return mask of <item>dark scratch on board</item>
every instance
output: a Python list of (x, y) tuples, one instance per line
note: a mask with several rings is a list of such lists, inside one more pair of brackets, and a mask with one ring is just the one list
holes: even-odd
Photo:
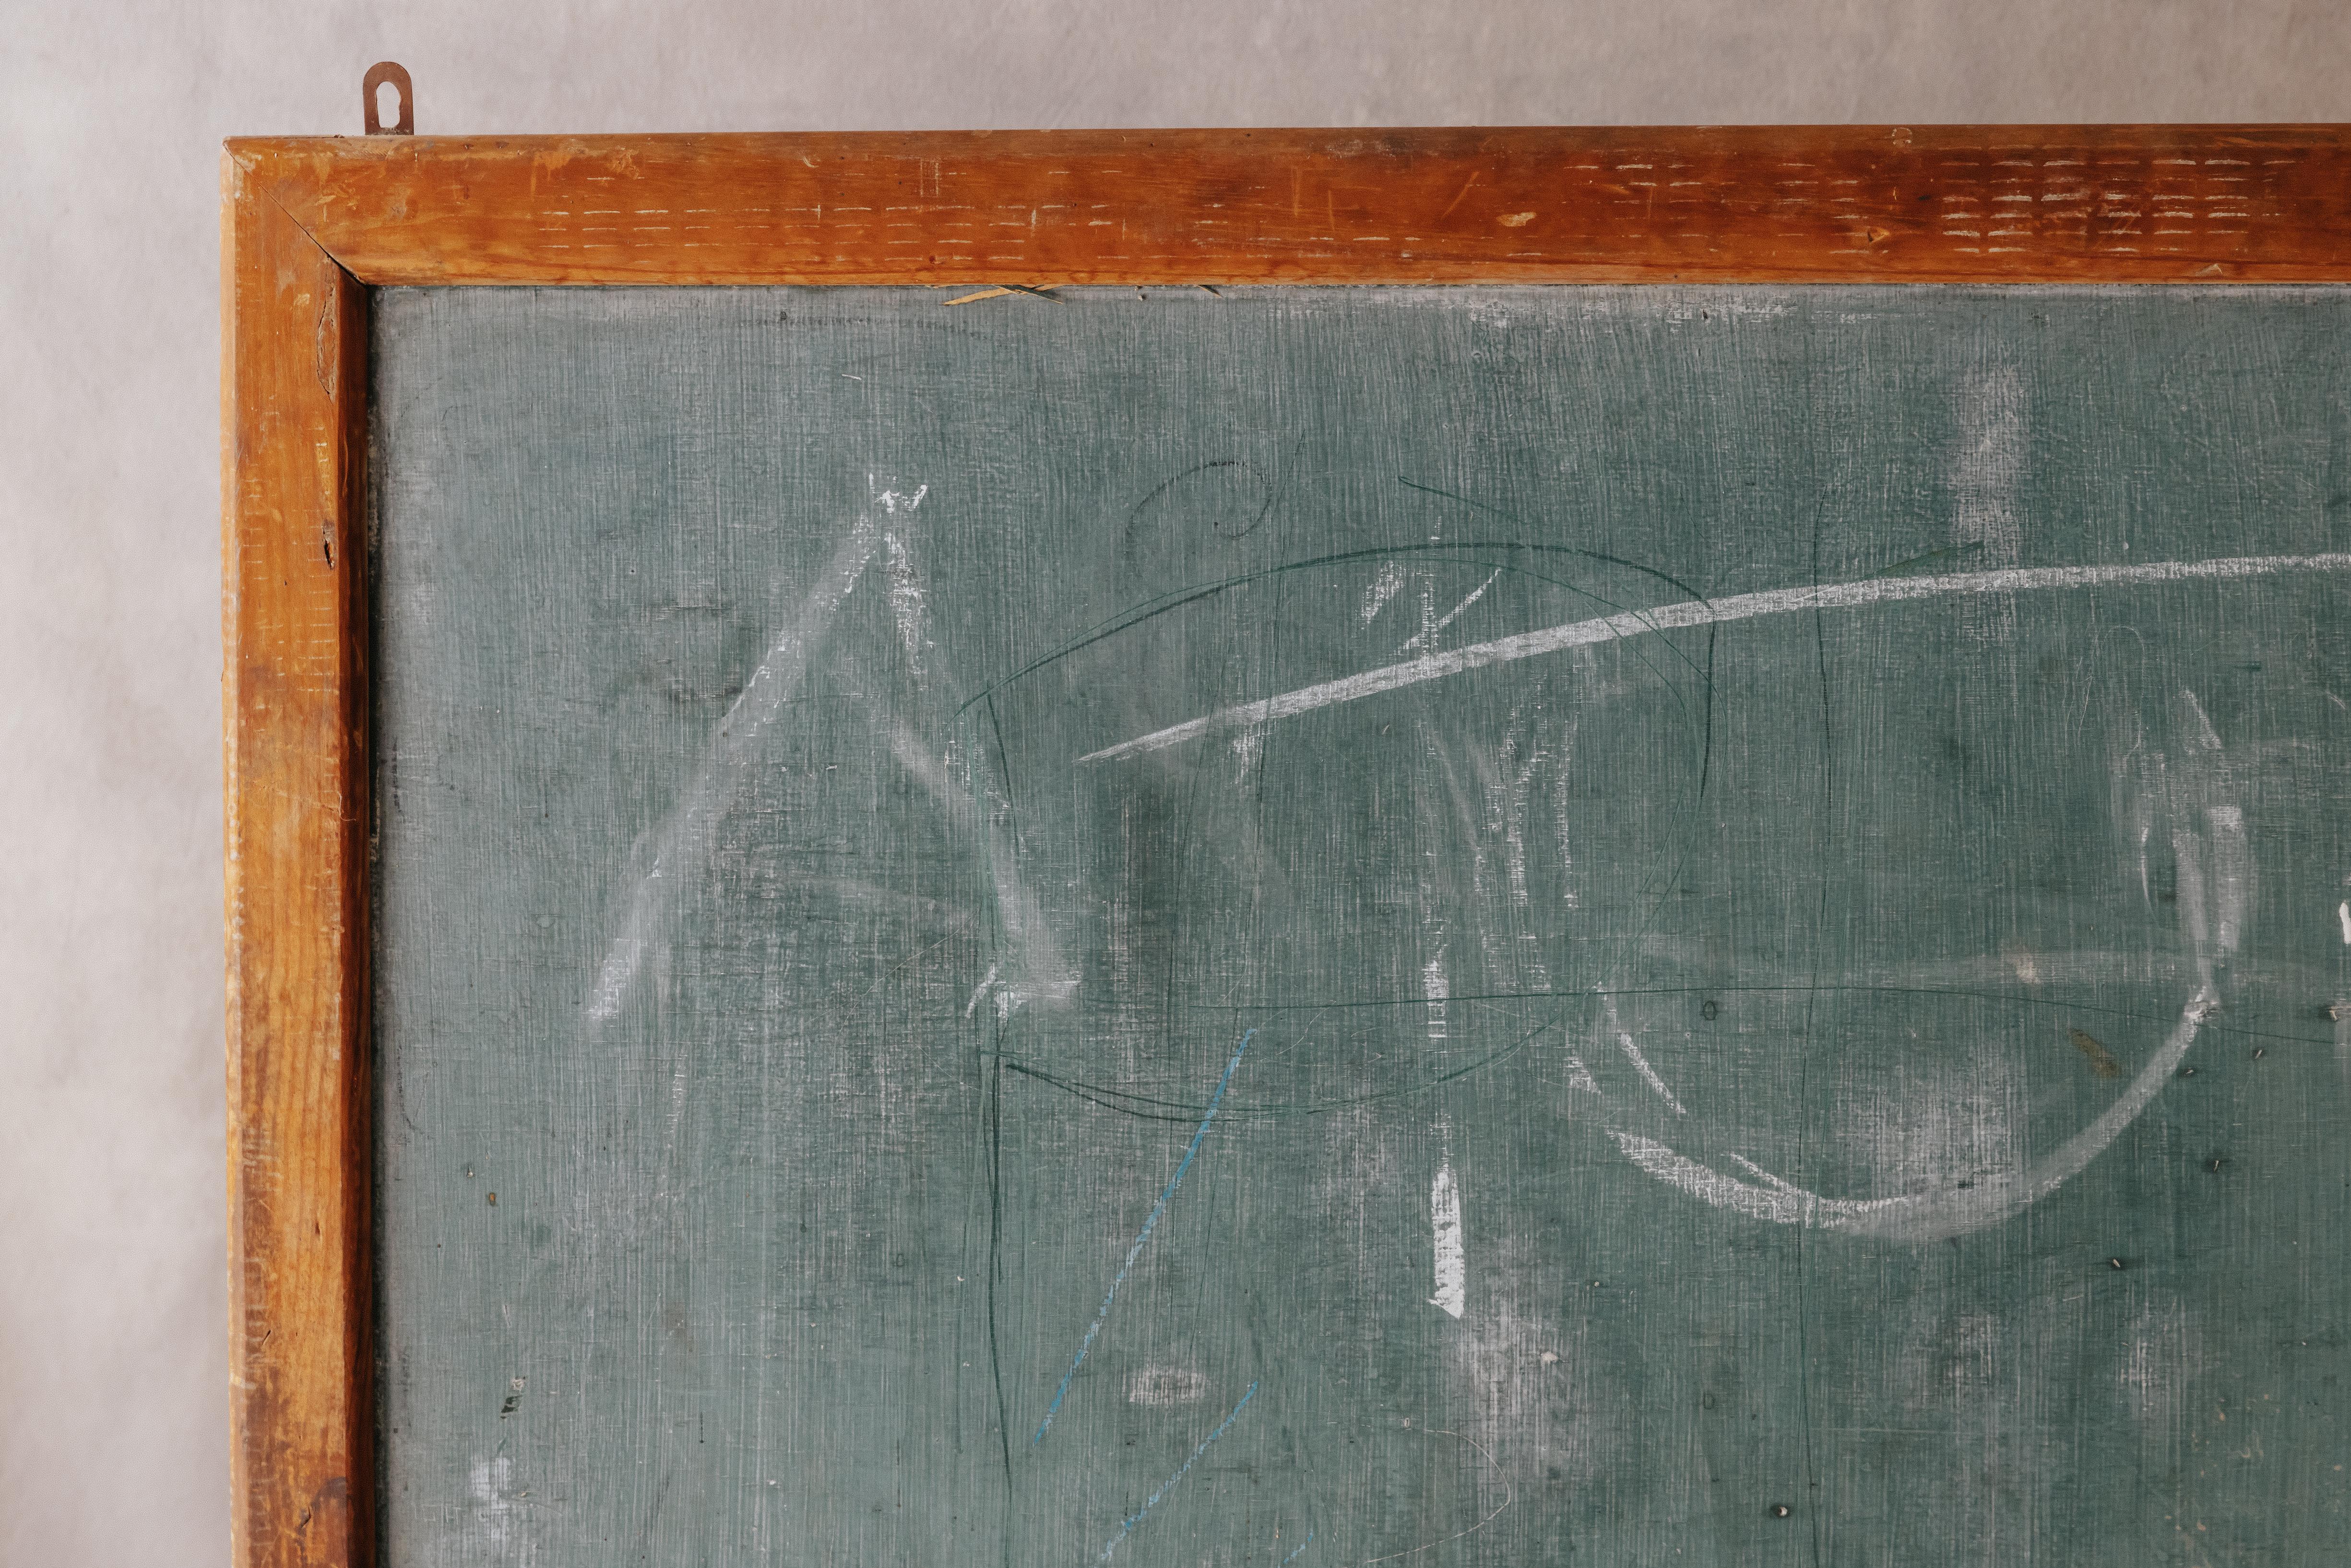
[[(1554, 1024), (1548, 1019), (1504, 1044), (1473, 1061), (1422, 1081), (1390, 1089), (1322, 1101), (1275, 1103), (1239, 1106), (1222, 1113), (1228, 1121), (1325, 1114), (1365, 1104), (1405, 1098), (1469, 1075), (1514, 1055)], [(1189, 1124), (1216, 1104), (1156, 1098), (1112, 1086), (1062, 1078), (1006, 1055), (999, 1059), (1000, 1067), (1060, 1090), (1083, 1101), (1139, 1119)], [(1556, 999), (1573, 1003), (1588, 999), (1579, 995), (1565, 995)], [(1140, 1110), (1137, 1106), (1167, 1107), (1165, 1111)]]
[[(1002, 1155), (1001, 1145), (1003, 1063), (999, 1059), (989, 1074), (985, 1113), (988, 1148), (989, 1227), (986, 1298), (989, 1356), (996, 1399), (1001, 1463), (1008, 1493), (1012, 1486), (1012, 1464), (1008, 1436), (1008, 1409), (1004, 1383), (998, 1323), (998, 1297), (1001, 1281), (1002, 1195)], [(1008, 1563), (1009, 1533), (1005, 1536), (1005, 1550)]]
[(1221, 526), (1211, 524), (1221, 536), (1231, 538), (1245, 538), (1262, 525), (1280, 497), (1282, 486), (1280, 477), (1270, 486), (1260, 476), (1257, 465), (1240, 457), (1207, 460), (1176, 473), (1153, 488), (1129, 509), (1125, 532), (1130, 538), (1140, 517), (1175, 486), (1195, 476), (1216, 470), (1237, 470), (1244, 472), (1260, 490), (1261, 500), (1254, 517), (1244, 526), (1227, 533)]
[[(1464, 564), (1495, 568), (1577, 593), (1614, 612), (1642, 613), (1593, 593), (1576, 583), (1510, 561), (1482, 559), (1475, 551), (1517, 552), (1532, 556), (1574, 556), (1644, 572), (1705, 603), (1708, 599), (1682, 580), (1619, 558), (1573, 547), (1537, 545), (1520, 539), (1473, 539), (1436, 543), (1406, 542), (1329, 553), (1175, 591), (1133, 607), (1085, 630), (988, 685), (959, 705), (955, 713), (959, 718), (1002, 690), (1085, 649), (1178, 609), (1270, 578), (1355, 561), (1405, 558), (1457, 558)], [(1705, 681), (1710, 696), (1713, 626), (1709, 627), (1709, 662), (1702, 667), (1667, 639), (1666, 647)], [(1701, 789), (1707, 782), (1711, 758), (1704, 758), (1701, 768)], [(1645, 654), (1634, 654), (1647, 665)]]

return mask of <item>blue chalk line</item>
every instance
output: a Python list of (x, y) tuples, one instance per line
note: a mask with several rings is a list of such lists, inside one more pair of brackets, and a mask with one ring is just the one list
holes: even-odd
[(1144, 1517), (1185, 1476), (1208, 1447), (1223, 1436), (1258, 1390), (1259, 1383), (1253, 1382), (1228, 1416), (1198, 1445), (1182, 1467), (1149, 1498), (1136, 1512), (1126, 1519), (1119, 1531), (1103, 1548), (1097, 1561), (1108, 1563), (1115, 1549)]
[(1177, 1169), (1155, 1205), (1107, 1292), (1031, 1441), (1040, 1442), (1064, 1399), (1071, 1383), (1103, 1325), (1119, 1289), (1148, 1240), (1202, 1145), (1223, 1096), (1256, 1030), (1252, 1029), (1244, 1033), (1223, 1074), (1203, 1120)]

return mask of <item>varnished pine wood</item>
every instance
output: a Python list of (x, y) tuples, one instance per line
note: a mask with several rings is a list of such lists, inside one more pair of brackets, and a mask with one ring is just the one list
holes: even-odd
[(234, 158), (225, 171), (224, 329), (224, 596), (232, 1412), (235, 1560), (246, 1568), (365, 1563), (371, 1543), (372, 1483), (367, 1221), (370, 1182), (367, 1049), (365, 624), (360, 520), (365, 452), (366, 291), (273, 202), (245, 186)]
[(231, 1232), (236, 1560), (242, 1568), (365, 1563), (373, 1548), (368, 1212), (366, 605), (362, 532), (369, 285), (1613, 282), (2310, 282), (2351, 280), (2351, 141), (2343, 126), (1567, 129), (235, 140), (224, 168), (224, 504)]
[(2336, 126), (1880, 128), (1876, 127), (953, 133), (238, 141), (231, 152), (342, 265), (365, 283), (1231, 283), (1781, 281), (2290, 281), (2341, 277), (2351, 204), (2351, 148)]

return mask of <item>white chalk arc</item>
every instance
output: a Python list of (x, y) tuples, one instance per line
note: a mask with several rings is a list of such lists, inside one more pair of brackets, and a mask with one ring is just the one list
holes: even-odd
[(1213, 733), (1242, 729), (1484, 667), (1648, 633), (1809, 611), (1844, 609), (1933, 597), (2089, 588), (2109, 585), (2239, 580), (2287, 573), (2351, 571), (2351, 554), (2333, 553), (2092, 566), (2011, 569), (1934, 576), (1889, 578), (1751, 592), (1709, 601), (1689, 601), (1535, 630), (1369, 670), (1228, 707), (1088, 753), (1081, 763), (1110, 762), (1176, 746)]
[(1875, 1199), (1834, 1199), (1789, 1184), (1750, 1164), (1758, 1183), (1743, 1182), (1693, 1161), (1658, 1141), (1612, 1128), (1610, 1134), (1631, 1160), (1647, 1174), (1714, 1205), (1761, 1220), (1895, 1239), (1936, 1240), (1981, 1228), (2014, 1215), (2079, 1173), (2141, 1113), (2180, 1064), (2204, 1020), (2218, 1009), (2211, 994), (2204, 991), (2188, 1005), (2166, 1042), (2144, 1066), (2125, 1092), (2097, 1118), (2046, 1157), (2015, 1174), (1982, 1178), (1970, 1186)]

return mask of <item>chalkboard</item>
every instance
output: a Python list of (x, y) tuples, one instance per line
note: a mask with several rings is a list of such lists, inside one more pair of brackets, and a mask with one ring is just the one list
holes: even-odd
[(1820, 287), (1094, 289), (971, 301), (918, 288), (382, 289), (374, 300), (376, 1231), (384, 1560), (392, 1564), (2318, 1563), (2346, 1551), (2351, 1218), (2351, 334), (2341, 290)]

